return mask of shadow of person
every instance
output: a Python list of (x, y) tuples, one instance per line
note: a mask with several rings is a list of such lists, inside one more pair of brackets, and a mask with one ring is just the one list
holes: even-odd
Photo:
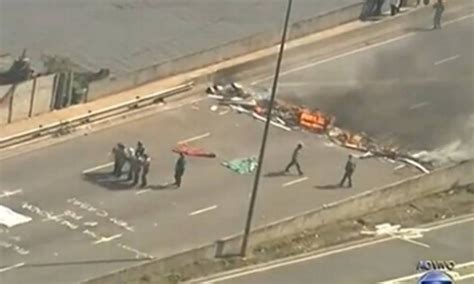
[(167, 190), (174, 189), (177, 187), (172, 183), (167, 183), (165, 184), (161, 184), (148, 186), (149, 189), (156, 190)]
[(264, 175), (264, 177), (270, 177), (268, 178), (274, 177), (278, 177), (285, 176), (288, 174), (283, 170), (281, 171), (273, 172), (269, 172)]
[(326, 190), (342, 188), (343, 187), (338, 184), (329, 184), (325, 185), (318, 185), (313, 187), (319, 189), (323, 190)]
[(96, 172), (92, 173), (87, 173), (82, 176), (87, 181), (110, 190), (127, 190), (132, 188), (135, 186), (131, 182), (126, 180), (122, 177), (115, 177), (112, 173), (106, 172)]

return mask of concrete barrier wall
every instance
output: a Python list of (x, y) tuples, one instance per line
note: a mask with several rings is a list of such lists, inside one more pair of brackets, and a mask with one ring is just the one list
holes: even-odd
[(29, 113), (32, 95), (34, 91), (34, 80), (29, 80), (16, 85), (13, 97), (12, 117), (12, 121), (16, 121), (22, 119), (27, 118)]
[[(360, 194), (328, 205), (324, 207), (278, 221), (274, 223), (253, 230), (249, 239), (249, 246), (253, 247), (264, 242), (310, 228), (316, 228), (323, 225), (343, 220), (356, 218), (382, 209), (391, 207), (414, 200), (423, 196), (433, 194), (450, 188), (455, 185), (462, 185), (474, 183), (474, 159), (457, 165), (435, 171), (427, 175), (421, 175), (380, 188), (365, 192)], [(242, 236), (238, 235), (219, 240), (218, 242), (162, 259), (154, 260), (144, 264), (124, 269), (117, 272), (84, 282), (86, 284), (104, 284), (127, 283), (127, 281), (136, 281), (144, 275), (159, 274), (165, 274), (177, 270), (181, 267), (202, 260), (208, 260), (217, 256), (234, 255), (239, 252)]]
[(55, 75), (48, 75), (50, 76), (40, 77), (36, 79), (36, 85), (34, 98), (33, 103), (32, 114), (33, 116), (39, 114), (44, 113), (49, 111), (53, 94), (54, 85), (54, 81)]
[(9, 107), (11, 95), (12, 88), (11, 84), (7, 86), (0, 86), (0, 124), (4, 124), (8, 123), (9, 111)]
[(215, 257), (215, 244), (209, 244), (196, 249), (189, 250), (166, 258), (155, 260), (139, 265), (131, 267), (107, 275), (82, 282), (85, 284), (113, 284), (128, 283), (128, 281), (133, 280), (137, 281), (139, 279), (144, 275), (159, 274), (166, 274), (170, 273), (177, 268), (186, 265), (194, 263), (198, 260), (207, 259), (211, 259)]
[[(281, 30), (275, 30), (266, 32), (258, 33), (248, 37), (190, 55), (175, 59), (147, 68), (142, 69), (122, 77), (95, 82), (90, 85), (89, 90), (89, 98), (94, 99), (117, 92), (132, 88), (136, 86), (167, 77), (211, 65), (229, 59), (270, 47), (277, 44), (280, 40), (281, 34)], [(289, 39), (295, 39), (326, 29), (333, 27), (358, 19), (362, 7), (362, 3), (358, 3), (302, 21), (293, 24), (290, 28)]]
[[(0, 86), (0, 124), (4, 124), (9, 123), (7, 118), (11, 115), (11, 122), (17, 121), (23, 119), (36, 115), (50, 111), (50, 106), (53, 95), (55, 75), (50, 75), (48, 76), (40, 77), (20, 83), (14, 86), (12, 85)], [(9, 107), (9, 98), (2, 99), (8, 91), (13, 93), (13, 101), (11, 110)]]

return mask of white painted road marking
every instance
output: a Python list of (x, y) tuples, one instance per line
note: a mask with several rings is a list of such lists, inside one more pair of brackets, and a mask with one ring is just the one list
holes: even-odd
[(101, 165), (88, 169), (85, 170), (81, 173), (85, 174), (93, 172), (97, 170), (109, 167), (113, 165), (114, 163), (115, 162), (111, 162)]
[(193, 216), (196, 215), (209, 211), (216, 209), (218, 206), (216, 205), (214, 205), (212, 206), (198, 210), (193, 212), (189, 214), (189, 216)]
[(94, 244), (98, 244), (106, 242), (109, 242), (113, 240), (121, 237), (123, 235), (121, 234), (117, 234), (109, 237), (101, 237), (98, 241), (97, 239), (94, 243), (93, 241)]
[[(284, 76), (322, 64), (328, 62), (354, 54), (358, 53), (374, 48), (381, 46), (397, 41), (410, 37), (416, 34), (416, 32), (412, 32), (384, 41), (371, 45), (352, 50), (329, 58), (320, 60), (313, 62), (291, 69), (285, 71), (280, 73), (280, 76)], [(445, 26), (458, 22), (474, 17), (474, 14), (470, 14), (465, 16), (445, 22), (444, 25)], [(273, 79), (274, 75), (268, 76), (257, 80), (251, 83), (251, 85), (254, 85)]]
[[(240, 269), (223, 273), (203, 279), (192, 281), (190, 283), (214, 283), (236, 278), (255, 273), (266, 271), (277, 268), (295, 264), (321, 258), (328, 256), (333, 255), (382, 243), (396, 239), (392, 236), (384, 238), (361, 243), (354, 244), (347, 246), (323, 252), (314, 252), (279, 260), (274, 261), (266, 264), (257, 265), (253, 268), (248, 268)], [(435, 224), (430, 224), (429, 227), (423, 227), (419, 228), (428, 232), (447, 227), (474, 221), (474, 214), (469, 214), (471, 215), (461, 217)]]
[(282, 183), (282, 187), (286, 187), (302, 182), (308, 179), (309, 178), (305, 176), (305, 177), (300, 178), (283, 184)]
[(21, 214), (5, 206), (1, 205), (0, 206), (0, 224), (2, 224), (9, 228), (22, 224), (26, 223), (31, 221), (33, 219), (31, 217), (24, 215)]
[(430, 104), (429, 102), (423, 102), (413, 105), (408, 109), (413, 110), (420, 108), (421, 108)]
[(5, 272), (9, 270), (15, 269), (21, 267), (25, 265), (25, 264), (23, 261), (22, 263), (18, 263), (14, 265), (8, 267), (0, 268), (0, 273)]
[(207, 133), (206, 133), (193, 137), (190, 138), (185, 140), (179, 141), (178, 144), (183, 144), (187, 143), (201, 139), (205, 138), (211, 135), (210, 134), (209, 132)]
[(454, 56), (453, 56), (437, 61), (434, 63), (435, 66), (451, 61), (456, 59), (460, 57), (460, 55), (456, 55)]
[(17, 190), (9, 191), (2, 191), (4, 192), (0, 195), (0, 199), (2, 198), (11, 196), (22, 193), (23, 192), (22, 189), (15, 189)]
[(143, 189), (145, 190), (140, 190), (136, 192), (136, 195), (140, 195), (147, 192), (151, 191), (151, 189)]

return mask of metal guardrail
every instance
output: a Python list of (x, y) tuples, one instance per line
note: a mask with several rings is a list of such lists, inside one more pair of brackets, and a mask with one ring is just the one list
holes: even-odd
[(191, 90), (194, 86), (194, 82), (190, 82), (162, 91), (158, 92), (142, 97), (137, 97), (133, 100), (122, 103), (102, 109), (94, 111), (89, 110), (88, 113), (66, 120), (57, 122), (43, 126), (41, 125), (37, 128), (0, 139), (0, 149), (3, 149), (13, 145), (26, 142), (32, 140), (50, 135), (61, 135), (69, 133), (71, 129), (88, 123), (95, 122), (141, 107), (155, 103), (158, 100), (164, 99), (176, 94)]

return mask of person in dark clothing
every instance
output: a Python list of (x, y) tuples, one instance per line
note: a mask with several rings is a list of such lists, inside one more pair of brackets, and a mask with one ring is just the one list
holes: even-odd
[(126, 161), (125, 148), (125, 147), (122, 143), (118, 143), (112, 150), (112, 153), (114, 157), (114, 164), (113, 175), (120, 177), (122, 174), (122, 169)]
[(178, 187), (178, 188), (181, 186), (182, 178), (183, 175), (185, 170), (186, 162), (185, 157), (183, 153), (181, 153), (180, 152), (179, 157), (175, 165), (175, 173), (174, 175), (175, 181), (174, 185)]
[(348, 180), (348, 187), (351, 188), (352, 186), (352, 176), (354, 172), (356, 166), (352, 159), (352, 155), (349, 155), (345, 167), (345, 172), (343, 177), (340, 183), (339, 184), (340, 187), (343, 187), (346, 180)]
[(147, 174), (148, 174), (151, 161), (151, 158), (146, 154), (144, 154), (141, 156), (141, 160), (140, 160), (142, 168), (141, 177), (141, 183), (140, 187), (146, 187), (147, 185)]
[(285, 169), (285, 173), (288, 173), (291, 167), (296, 166), (297, 172), (298, 170), (299, 175), (303, 175), (303, 173), (299, 164), (298, 159), (299, 153), (303, 146), (301, 143), (299, 143), (293, 152), (292, 157), (290, 162)]
[(445, 8), (443, 1), (444, 0), (438, 0), (436, 4), (433, 7), (435, 11), (434, 18), (434, 22), (433, 29), (441, 29), (441, 18)]
[(141, 141), (139, 141), (138, 140), (137, 145), (135, 152), (136, 157), (142, 157), (145, 153), (145, 149)]

